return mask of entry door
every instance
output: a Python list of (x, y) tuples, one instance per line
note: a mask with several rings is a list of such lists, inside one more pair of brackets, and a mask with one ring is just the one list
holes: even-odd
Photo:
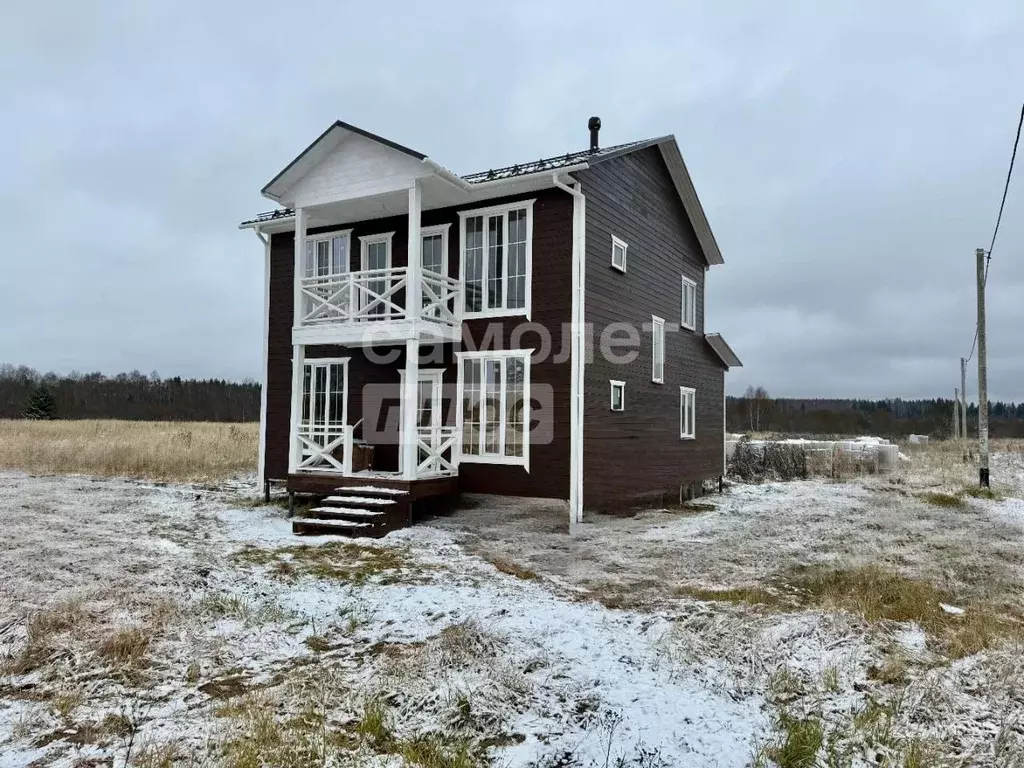
[[(442, 370), (421, 370), (419, 373), (417, 391), (417, 417), (416, 421), (418, 434), (426, 443), (436, 450), (441, 441), (440, 429), (442, 424)], [(429, 455), (422, 447), (417, 450), (418, 463), (422, 463)], [(404, 372), (400, 372), (401, 390), (404, 394)], [(403, 468), (404, 452), (400, 451), (400, 472)], [(404, 424), (404, 413), (405, 403), (403, 399), (401, 407), (402, 419), (401, 423)]]

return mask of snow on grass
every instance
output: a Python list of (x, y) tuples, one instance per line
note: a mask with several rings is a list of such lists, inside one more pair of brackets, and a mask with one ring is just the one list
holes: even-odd
[[(245, 749), (266, 748), (261, 759), (274, 763), (275, 747), (238, 741), (258, 721), (262, 733), (277, 727), (274, 743), (319, 754), (353, 755), (371, 765), (377, 751), (406, 757), (462, 749), (505, 765), (599, 765), (621, 757), (625, 765), (747, 765), (766, 722), (758, 696), (735, 699), (706, 685), (699, 668), (665, 664), (659, 645), (671, 621), (564, 599), (542, 584), (510, 577), (462, 549), (449, 533), (421, 525), (376, 542), (292, 536), (282, 510), (273, 507), (233, 508), (216, 495), (189, 488), (75, 478), (0, 475), (0, 520), (13, 543), (0, 554), (5, 579), (0, 591), (0, 660), (9, 666), (0, 679), (0, 765), (44, 764), (69, 765), (86, 756), (125, 762), (129, 750), (172, 750), (176, 761), (237, 763)], [(322, 686), (334, 680), (319, 715), (309, 713), (309, 686)], [(385, 735), (366, 736), (372, 702), (382, 702)], [(334, 742), (294, 724), (318, 716)], [(9, 663), (28, 647), (35, 655), (16, 671)], [(374, 568), (359, 572), (361, 547)], [(46, 630), (30, 631), (46, 615)]]

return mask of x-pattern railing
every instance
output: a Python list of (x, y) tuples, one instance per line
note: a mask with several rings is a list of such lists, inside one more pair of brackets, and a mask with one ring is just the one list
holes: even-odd
[(420, 458), (417, 469), (417, 474), (426, 473), (453, 474), (457, 471), (454, 464), (455, 447), (458, 436), (457, 428), (453, 426), (446, 426), (438, 427), (424, 426), (418, 428), (417, 439)]
[(425, 269), (422, 276), (423, 296), (422, 317), (450, 324), (458, 324), (458, 318), (456, 314), (458, 305), (459, 284), (456, 279)]
[(407, 268), (392, 268), (360, 271), (332, 275), (303, 277), (300, 286), (303, 299), (303, 311), (299, 322), (305, 325), (335, 322), (374, 322), (384, 320), (403, 319), (406, 315), (406, 309), (397, 301), (397, 294), (405, 289), (408, 281)]

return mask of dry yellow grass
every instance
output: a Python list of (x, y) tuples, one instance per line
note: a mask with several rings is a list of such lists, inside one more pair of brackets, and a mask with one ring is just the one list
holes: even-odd
[(214, 481), (257, 470), (258, 423), (233, 424), (201, 422), (149, 422), (102, 420), (50, 421), (0, 420), (0, 468), (19, 469), (41, 474), (81, 474), (132, 477), (172, 481)]

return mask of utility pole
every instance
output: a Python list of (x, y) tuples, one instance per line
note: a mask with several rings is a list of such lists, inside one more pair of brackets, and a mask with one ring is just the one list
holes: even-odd
[(960, 391), (961, 399), (961, 417), (962, 421), (961, 436), (963, 443), (963, 456), (965, 462), (967, 459), (967, 438), (968, 434), (967, 421), (967, 416), (968, 404), (966, 387), (967, 365), (966, 358), (961, 357), (961, 387)]
[(978, 296), (977, 300), (978, 382), (979, 391), (978, 396), (979, 452), (980, 456), (979, 473), (980, 487), (990, 487), (989, 464), (988, 396), (987, 389), (987, 362), (985, 300), (985, 250), (978, 248), (976, 252), (977, 290)]
[(954, 441), (960, 441), (960, 436), (959, 430), (960, 428), (960, 419), (959, 406), (960, 404), (959, 389), (954, 389), (954, 398), (952, 404), (952, 412), (953, 424), (952, 437)]

